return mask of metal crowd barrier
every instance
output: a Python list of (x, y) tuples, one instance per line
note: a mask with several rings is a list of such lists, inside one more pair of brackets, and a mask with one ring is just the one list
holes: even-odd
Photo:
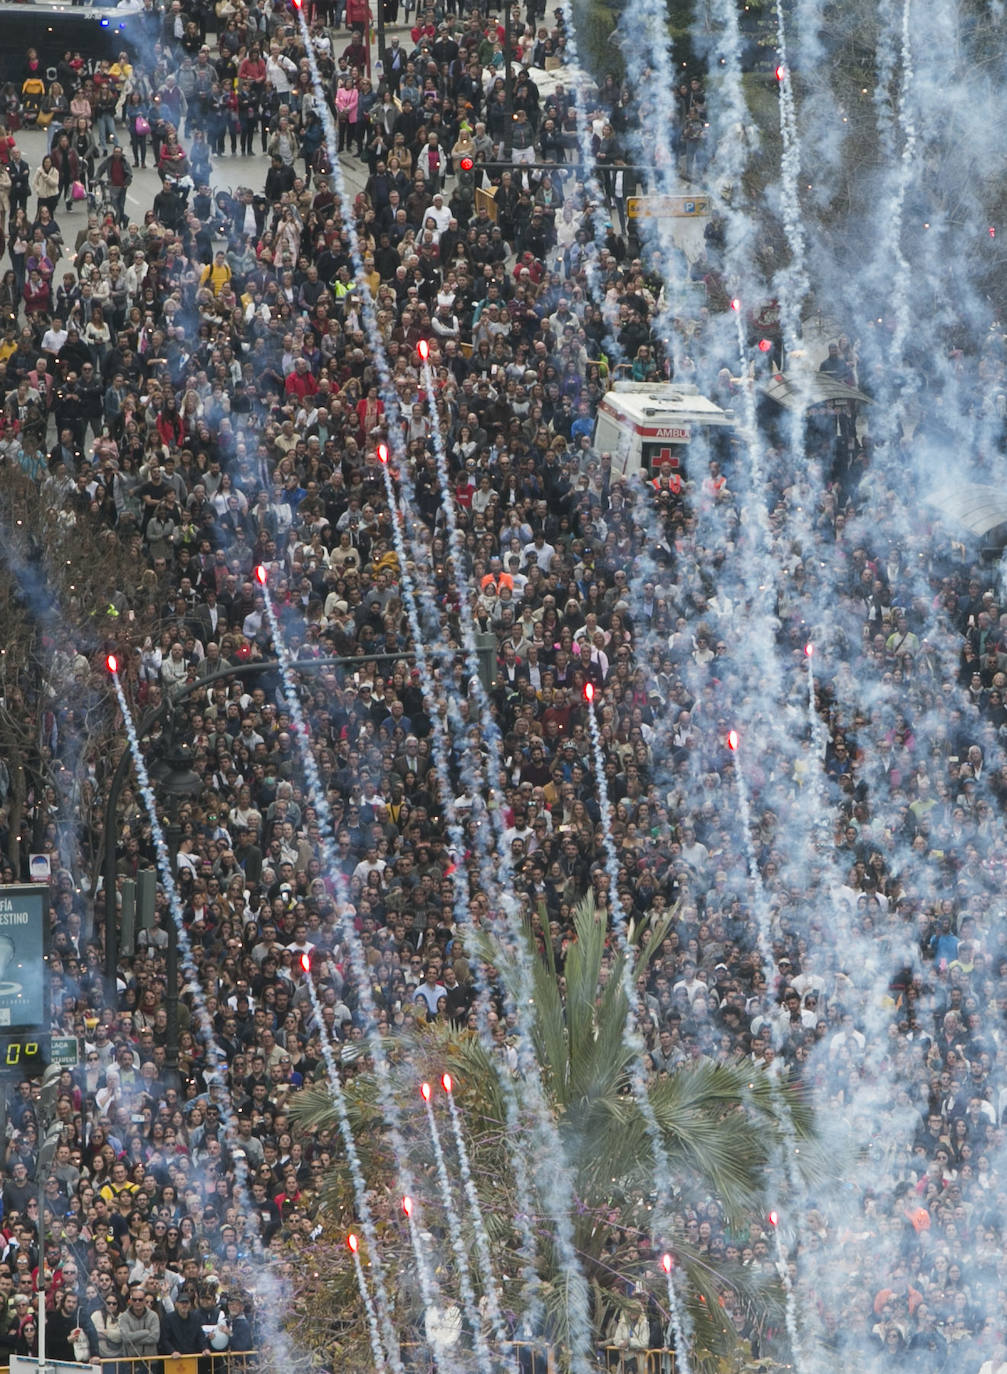
[(676, 1374), (676, 1363), (674, 1350), (667, 1348), (630, 1349), (622, 1347), (608, 1345), (600, 1348), (601, 1368), (608, 1374)]
[[(678, 1374), (674, 1350), (667, 1348), (630, 1349), (613, 1345), (603, 1345), (596, 1348), (594, 1368), (601, 1374)], [(515, 1374), (558, 1374), (559, 1366), (554, 1348), (533, 1342), (513, 1341), (505, 1344), (499, 1353), (509, 1357), (506, 1367)], [(414, 1374), (425, 1374), (429, 1367), (429, 1353), (425, 1347), (405, 1346), (403, 1350), (404, 1366)]]
[[(95, 1359), (89, 1362), (73, 1363), (46, 1359), (45, 1369), (56, 1374), (81, 1374), (101, 1368), (103, 1374), (259, 1374), (258, 1351), (228, 1351), (203, 1355), (184, 1355), (176, 1358), (153, 1356), (126, 1358)], [(10, 1374), (39, 1374), (37, 1359), (12, 1355), (10, 1361)]]
[[(507, 1369), (508, 1374), (559, 1374), (559, 1366), (553, 1349), (540, 1343), (521, 1341), (509, 1341), (494, 1349), (495, 1362)], [(408, 1374), (427, 1374), (432, 1367), (430, 1352), (428, 1346), (406, 1341), (401, 1348), (403, 1364)], [(461, 1346), (455, 1346), (456, 1357), (461, 1354)]]

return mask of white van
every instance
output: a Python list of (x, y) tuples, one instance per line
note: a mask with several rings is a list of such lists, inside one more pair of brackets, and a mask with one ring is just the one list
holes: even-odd
[(616, 382), (599, 404), (593, 443), (595, 451), (612, 453), (612, 471), (631, 476), (642, 468), (649, 470), (667, 462), (676, 469), (685, 469), (685, 449), (699, 433), (712, 427), (728, 428), (734, 425), (734, 412), (722, 409), (689, 384)]

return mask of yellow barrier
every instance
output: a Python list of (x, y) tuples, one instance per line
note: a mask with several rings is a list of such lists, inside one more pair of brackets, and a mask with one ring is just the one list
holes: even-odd
[(258, 1351), (228, 1351), (224, 1352), (212, 1352), (207, 1355), (184, 1355), (176, 1357), (160, 1356), (96, 1359), (81, 1367), (82, 1371), (101, 1367), (105, 1374), (259, 1374)]
[(675, 1352), (667, 1348), (628, 1349), (627, 1348), (608, 1345), (600, 1347), (601, 1367), (608, 1374), (675, 1374), (676, 1369)]

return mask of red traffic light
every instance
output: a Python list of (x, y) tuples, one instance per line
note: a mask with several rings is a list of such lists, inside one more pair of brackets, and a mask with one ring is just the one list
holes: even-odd
[(460, 170), (467, 172), (472, 170), (474, 166), (474, 160), (469, 156), (463, 156), (459, 161)]

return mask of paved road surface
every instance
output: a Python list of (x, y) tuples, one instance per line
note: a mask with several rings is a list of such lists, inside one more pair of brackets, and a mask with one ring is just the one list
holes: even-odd
[[(228, 155), (214, 160), (211, 189), (233, 192), (238, 186), (247, 186), (257, 193), (262, 191), (270, 160), (259, 152), (249, 157), (233, 156)], [(150, 208), (161, 185), (156, 173), (149, 164), (147, 169), (134, 169), (133, 180), (127, 195), (127, 207), (130, 217), (142, 221), (144, 212)], [(30, 164), (33, 175), (45, 153), (46, 136), (43, 130), (24, 129), (17, 134), (18, 145)], [(348, 189), (353, 197), (364, 187), (368, 174), (366, 165), (355, 158), (343, 155), (340, 160)], [(86, 201), (67, 212), (60, 206), (57, 217), (62, 227), (67, 226), (71, 232), (66, 238), (75, 237), (77, 228), (86, 218)], [(334, 48), (338, 53), (349, 39), (345, 30), (332, 31)], [(389, 26), (387, 33), (389, 41), (393, 35), (401, 36), (405, 47), (409, 42), (407, 28)], [(123, 130), (118, 132), (129, 157), (129, 139)], [(29, 213), (34, 214), (35, 201), (33, 196), (29, 201)], [(188, 150), (189, 141), (182, 137), (182, 146)], [(303, 168), (299, 162), (298, 173)]]

